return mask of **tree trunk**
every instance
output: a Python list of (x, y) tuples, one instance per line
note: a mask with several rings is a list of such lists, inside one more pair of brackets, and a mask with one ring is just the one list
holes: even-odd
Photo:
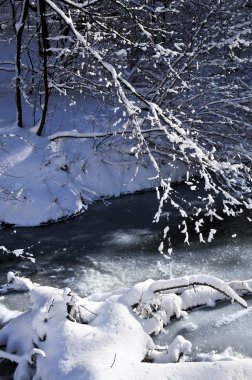
[(42, 109), (42, 113), (37, 133), (38, 136), (41, 136), (43, 130), (45, 126), (46, 119), (48, 108), (48, 107), (50, 92), (48, 84), (48, 73), (47, 60), (48, 54), (47, 50), (49, 46), (48, 39), (48, 31), (46, 19), (45, 14), (46, 10), (45, 1), (43, 0), (39, 0), (39, 9), (41, 25), (41, 35), (42, 43), (43, 65), (43, 73), (44, 95), (44, 103)]
[(21, 74), (22, 66), (21, 62), (22, 50), (22, 39), (25, 22), (27, 18), (28, 14), (28, 10), (29, 0), (24, 0), (20, 18), (18, 22), (15, 24), (16, 34), (16, 59), (15, 63), (16, 67), (16, 106), (17, 120), (17, 124), (19, 127), (23, 127), (22, 103), (21, 82)]

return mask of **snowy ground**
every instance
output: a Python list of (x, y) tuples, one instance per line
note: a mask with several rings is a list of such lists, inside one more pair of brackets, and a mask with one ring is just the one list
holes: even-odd
[[(84, 99), (85, 109), (77, 105), (69, 107), (70, 98), (58, 97), (51, 106), (45, 138), (36, 136), (30, 116), (31, 112), (30, 108), (26, 105), (27, 116), (24, 130), (15, 126), (14, 102), (13, 94), (4, 81), (0, 88), (0, 107), (1, 111), (0, 120), (0, 189), (1, 193), (0, 202), (0, 222), (22, 226), (32, 226), (70, 216), (84, 210), (90, 202), (104, 198), (115, 197), (120, 195), (153, 188), (157, 185), (157, 181), (152, 179), (156, 174), (147, 157), (136, 158), (133, 152), (136, 143), (127, 135), (110, 136), (111, 132), (120, 130), (119, 116), (113, 115), (110, 106), (105, 103), (99, 106), (92, 100), (88, 98)], [(167, 173), (173, 172), (173, 180), (178, 180), (185, 175), (185, 169), (180, 167), (175, 170), (170, 164), (164, 163)], [(53, 142), (49, 139), (69, 134), (68, 130), (74, 137), (85, 134), (86, 138), (56, 138)], [(56, 106), (59, 102), (61, 107)]]
[(2, 148), (0, 153), (1, 157), (1, 177), (2, 196), (0, 202), (1, 220), (7, 223), (18, 225), (35, 225), (79, 213), (88, 202), (103, 197), (117, 196), (124, 192), (131, 192), (152, 186), (145, 180), (141, 185), (129, 180), (134, 176), (135, 164), (131, 163), (129, 158), (127, 163), (117, 164), (119, 160), (118, 153), (108, 155), (112, 163), (106, 161), (106, 154), (102, 155), (98, 152), (93, 151), (93, 141), (74, 140), (70, 139), (62, 141), (51, 142), (46, 138), (39, 138), (34, 133), (21, 130), (15, 127), (1, 128), (1, 138)]
[[(60, 380), (67, 379), (75, 380), (102, 379), (114, 380), (143, 379), (221, 379), (250, 379), (252, 371), (252, 360), (235, 354), (230, 348), (221, 354), (209, 353), (199, 355), (196, 362), (187, 362), (192, 344), (179, 335), (168, 345), (163, 347), (155, 345), (150, 335), (160, 333), (165, 325), (170, 322), (171, 317), (186, 318), (186, 310), (206, 303), (214, 305), (216, 300), (231, 299), (246, 308), (246, 303), (238, 294), (243, 295), (251, 291), (251, 281), (243, 282), (236, 281), (228, 284), (214, 277), (200, 275), (183, 277), (175, 279), (154, 281), (150, 280), (137, 284), (131, 288), (121, 289), (108, 294), (97, 293), (85, 298), (80, 298), (68, 288), (62, 290), (33, 284), (30, 280), (18, 277), (9, 271), (7, 284), (0, 288), (1, 295), (14, 291), (30, 291), (30, 309), (22, 313), (9, 313), (5, 311), (5, 326), (0, 332), (0, 345), (6, 348), (0, 352), (0, 356), (18, 364), (13, 378), (17, 380), (26, 379)], [(200, 284), (193, 288), (193, 284)]]

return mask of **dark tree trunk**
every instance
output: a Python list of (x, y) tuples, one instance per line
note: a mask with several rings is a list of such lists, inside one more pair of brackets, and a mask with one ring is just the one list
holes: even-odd
[(49, 99), (50, 93), (48, 82), (48, 69), (47, 62), (48, 52), (47, 50), (49, 46), (48, 39), (48, 31), (46, 19), (45, 15), (46, 11), (45, 1), (43, 0), (39, 0), (39, 9), (41, 25), (41, 34), (43, 61), (43, 73), (44, 95), (44, 100), (43, 104), (41, 117), (37, 133), (38, 136), (41, 136), (43, 130), (45, 126), (46, 119), (48, 108)]
[(15, 24), (16, 36), (16, 59), (15, 63), (16, 67), (16, 106), (17, 120), (17, 124), (19, 127), (23, 127), (22, 103), (21, 80), (21, 75), (22, 65), (21, 61), (22, 51), (22, 39), (25, 22), (27, 18), (28, 14), (28, 10), (29, 0), (24, 0), (20, 18), (18, 22)]

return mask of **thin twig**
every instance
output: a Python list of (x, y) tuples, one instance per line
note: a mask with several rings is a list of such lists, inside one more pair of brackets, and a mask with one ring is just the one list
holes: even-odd
[(115, 353), (113, 362), (110, 367), (111, 369), (114, 365), (116, 360), (116, 353)]

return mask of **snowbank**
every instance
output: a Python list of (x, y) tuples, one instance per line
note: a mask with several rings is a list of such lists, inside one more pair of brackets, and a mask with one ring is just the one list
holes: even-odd
[[(61, 138), (51, 141), (49, 137), (38, 137), (31, 131), (9, 126), (1, 129), (0, 138), (2, 145), (0, 151), (0, 182), (1, 186), (0, 209), (0, 221), (18, 226), (33, 226), (67, 217), (85, 210), (90, 203), (103, 198), (116, 197), (120, 195), (155, 188), (158, 179), (150, 179), (157, 175), (147, 158), (136, 158), (132, 151), (134, 144), (133, 140), (121, 135), (109, 137), (109, 143), (100, 143), (105, 139), (91, 137), (95, 134), (87, 134), (87, 138), (65, 138), (63, 131)], [(173, 172), (173, 180), (179, 180), (184, 174), (184, 169), (180, 167), (175, 170), (165, 162), (166, 172)], [(77, 131), (72, 131), (72, 136), (76, 135)]]
[[(14, 379), (70, 380), (157, 379), (161, 380), (168, 379), (250, 379), (252, 371), (252, 359), (234, 355), (230, 350), (218, 355), (211, 353), (200, 356), (200, 362), (190, 362), (191, 343), (180, 335), (164, 347), (156, 346), (150, 335), (162, 331), (164, 325), (170, 323), (171, 317), (181, 318), (187, 314), (186, 310), (193, 307), (206, 304), (210, 299), (214, 302), (219, 299), (231, 298), (246, 308), (246, 303), (240, 296), (250, 291), (252, 280), (244, 282), (235, 282), (228, 284), (216, 278), (204, 275), (190, 276), (164, 281), (160, 289), (160, 281), (148, 280), (124, 291), (107, 294), (95, 294), (82, 299), (67, 288), (62, 290), (44, 286), (32, 285), (28, 279), (16, 277), (12, 272), (8, 277), (9, 282), (0, 288), (0, 293), (9, 287), (13, 290), (30, 291), (31, 309), (16, 316), (0, 331), (0, 345), (6, 349), (0, 352), (0, 357), (17, 363)], [(187, 304), (183, 306), (183, 297), (186, 291)], [(193, 292), (188, 293), (193, 286)], [(197, 292), (197, 303), (195, 296)]]

